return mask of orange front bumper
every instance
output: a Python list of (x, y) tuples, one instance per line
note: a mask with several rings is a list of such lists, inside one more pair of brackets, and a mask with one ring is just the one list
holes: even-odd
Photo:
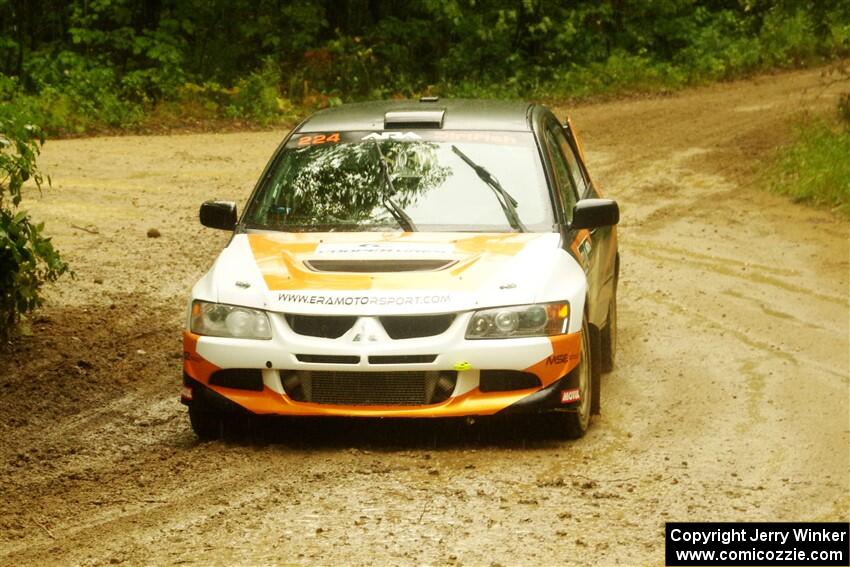
[[(194, 382), (253, 414), (264, 415), (373, 417), (410, 417), (433, 418), (493, 415), (550, 386), (569, 373), (579, 363), (581, 338), (580, 333), (576, 333), (550, 337), (552, 345), (552, 354), (526, 369), (516, 369), (536, 374), (541, 380), (541, 387), (499, 392), (483, 392), (476, 388), (437, 404), (414, 406), (403, 405), (395, 406), (336, 405), (294, 401), (285, 394), (274, 390), (265, 385), (261, 391), (254, 391), (223, 387), (209, 384), (210, 374), (220, 369), (196, 353), (199, 336), (189, 332), (184, 332), (184, 374), (189, 380), (187, 384), (190, 388)], [(192, 404), (192, 399), (185, 393), (182, 401)]]

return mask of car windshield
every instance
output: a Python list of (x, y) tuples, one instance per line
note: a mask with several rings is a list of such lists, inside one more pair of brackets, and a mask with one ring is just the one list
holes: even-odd
[(551, 201), (533, 135), (525, 132), (418, 130), (414, 132), (331, 132), (294, 135), (277, 157), (256, 194), (249, 204), (243, 221), (248, 228), (288, 231), (325, 231), (414, 230), (437, 231), (551, 231), (554, 223)]

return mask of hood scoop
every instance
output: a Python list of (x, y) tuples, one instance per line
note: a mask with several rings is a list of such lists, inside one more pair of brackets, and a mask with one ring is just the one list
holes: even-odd
[(311, 270), (317, 272), (379, 273), (435, 271), (442, 270), (454, 265), (458, 261), (451, 259), (373, 259), (312, 259), (304, 261), (304, 265)]

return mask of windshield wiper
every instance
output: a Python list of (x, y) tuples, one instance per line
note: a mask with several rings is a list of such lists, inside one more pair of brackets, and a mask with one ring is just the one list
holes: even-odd
[(383, 153), (377, 141), (373, 140), (374, 144), (379, 156), (380, 166), (383, 178), (388, 191), (383, 194), (382, 202), (385, 207), (391, 214), (399, 225), (407, 232), (415, 232), (418, 230), (410, 216), (389, 196), (395, 194), (395, 189), (392, 182)]
[(526, 232), (527, 230), (519, 218), (516, 208), (519, 202), (505, 190), (497, 179), (485, 168), (477, 164), (456, 146), (452, 145), (452, 151), (456, 154), (468, 165), (475, 171), (479, 178), (485, 182), (494, 192), (505, 215), (511, 227), (520, 232)]

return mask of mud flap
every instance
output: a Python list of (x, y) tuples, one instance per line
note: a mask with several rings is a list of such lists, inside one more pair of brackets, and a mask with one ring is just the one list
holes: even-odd
[(524, 398), (497, 412), (497, 414), (530, 413), (537, 413), (553, 411), (573, 411), (579, 401), (568, 403), (562, 402), (562, 391), (578, 389), (578, 366), (569, 373), (543, 389)]
[[(579, 389), (579, 368), (577, 365), (573, 370), (552, 384), (543, 389), (520, 400), (497, 413), (502, 414), (543, 412), (555, 410), (555, 411), (574, 412), (580, 401), (566, 403), (562, 402), (562, 392)], [(591, 414), (598, 416), (601, 412), (601, 336), (599, 331), (594, 325), (588, 325), (591, 354)]]
[[(590, 346), (590, 382), (591, 402), (590, 411), (592, 415), (599, 415), (601, 412), (601, 334), (598, 328), (593, 325), (587, 324)], [(575, 367), (568, 375), (561, 379), (562, 384), (560, 390), (579, 390), (579, 377), (578, 375), (579, 367)], [(575, 402), (562, 404), (559, 409), (567, 411), (574, 411), (580, 401)]]
[(572, 404), (566, 405), (561, 403), (561, 394), (564, 389), (569, 389), (569, 380), (572, 373), (563, 377), (547, 387), (524, 398), (497, 412), (497, 414), (530, 413), (547, 412), (545, 411), (568, 409)]
[[(580, 386), (579, 381), (579, 366), (576, 366), (573, 370), (561, 379), (561, 384), (560, 391), (565, 392), (574, 391), (578, 392)], [(567, 403), (561, 402), (559, 405), (558, 409), (563, 411), (574, 412), (576, 407), (580, 404), (580, 400), (575, 400), (577, 401)]]

